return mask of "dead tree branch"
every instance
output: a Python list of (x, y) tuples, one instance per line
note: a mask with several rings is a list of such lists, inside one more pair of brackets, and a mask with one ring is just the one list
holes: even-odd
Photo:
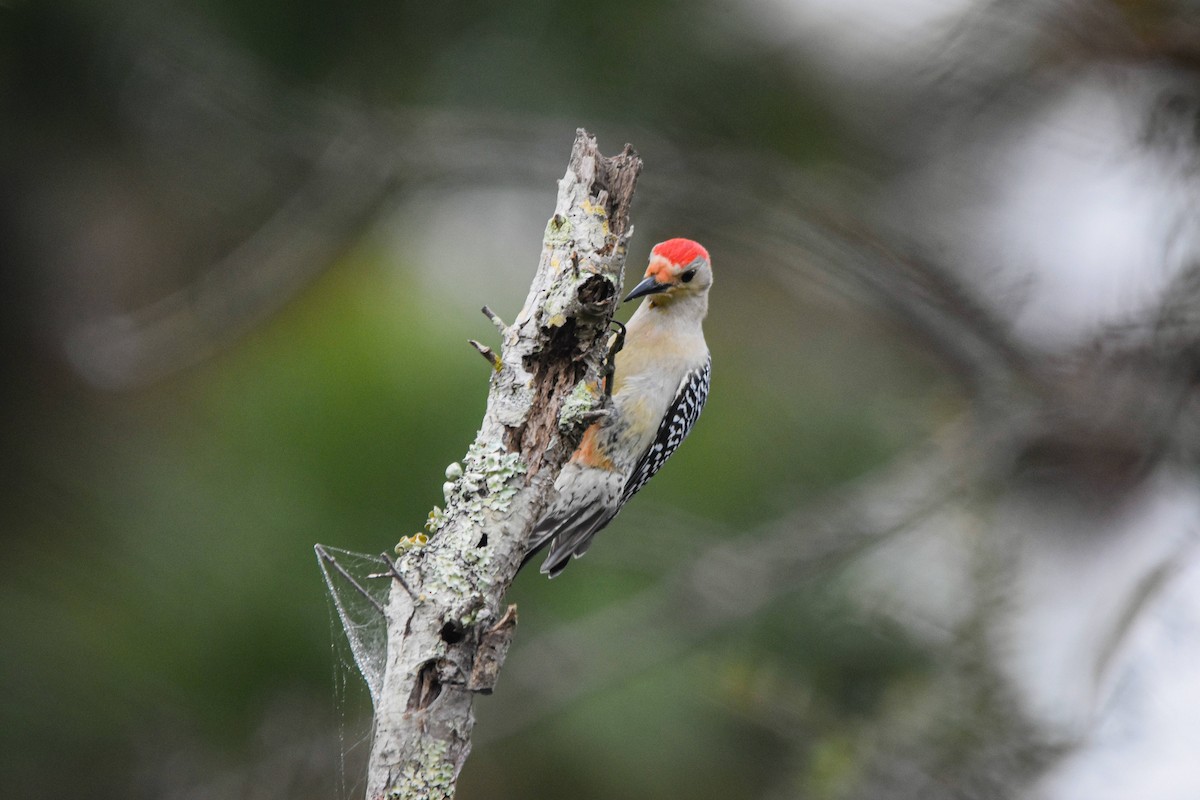
[(413, 544), (395, 563), (402, 580), (394, 582), (386, 611), (388, 638), (386, 664), (378, 703), (368, 777), (367, 798), (450, 798), (471, 745), (474, 694), (492, 691), (516, 624), (515, 608), (505, 608), (502, 600), (525, 555), (527, 535), (549, 499), (555, 477), (605, 398), (600, 379), (610, 320), (619, 300), (629, 226), (628, 210), (642, 162), (630, 148), (612, 159), (601, 156), (592, 136), (578, 132), (566, 176), (560, 181), (556, 211), (547, 225), (540, 262), (524, 307), (504, 333), (500, 354), (494, 360), (486, 414), (461, 467), (448, 471), (447, 508), (431, 515), (432, 538), (425, 544)]

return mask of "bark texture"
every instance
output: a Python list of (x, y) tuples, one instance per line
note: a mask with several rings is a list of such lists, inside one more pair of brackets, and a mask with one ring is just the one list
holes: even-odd
[(547, 225), (539, 265), (523, 308), (510, 327), (493, 317), (504, 339), (498, 355), (481, 346), (493, 369), (486, 412), (480, 430), (461, 464), (447, 469), (446, 508), (430, 515), (433, 534), (426, 544), (414, 544), (396, 561), (396, 575), (386, 609), (388, 640), (385, 671), (377, 707), (367, 787), (367, 798), (450, 798), (470, 749), (474, 694), (492, 692), (516, 625), (516, 607), (504, 607), (503, 598), (524, 557), (529, 532), (550, 499), (555, 478), (589, 424), (606, 410), (601, 375), (611, 317), (620, 299), (627, 240), (630, 232), (629, 207), (642, 162), (628, 145), (616, 158), (602, 157), (592, 136), (578, 131), (565, 177), (560, 181), (556, 210)]

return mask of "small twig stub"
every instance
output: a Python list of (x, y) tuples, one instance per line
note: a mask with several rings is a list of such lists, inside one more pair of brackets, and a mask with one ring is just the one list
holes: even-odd
[(503, 365), (502, 361), (498, 355), (489, 347), (474, 339), (469, 339), (468, 343), (480, 353), (489, 363), (495, 371), (500, 371)]
[(508, 327), (498, 315), (489, 307), (485, 305), (481, 308), (482, 313), (490, 319), (502, 337), (506, 336), (508, 332)]

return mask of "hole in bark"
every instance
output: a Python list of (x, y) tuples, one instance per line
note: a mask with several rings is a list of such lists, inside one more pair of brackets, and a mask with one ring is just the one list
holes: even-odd
[(479, 548), (487, 547), (488, 543), (488, 537), (485, 532), (481, 537), (476, 546)]
[(456, 620), (450, 620), (445, 623), (440, 631), (440, 636), (443, 641), (449, 644), (455, 644), (461, 642), (465, 637), (465, 630), (461, 624)]
[(591, 309), (600, 309), (610, 304), (615, 295), (615, 286), (609, 279), (601, 275), (593, 275), (581, 284), (577, 292), (577, 296), (581, 304)]
[(442, 686), (439, 676), (439, 669), (438, 660), (434, 659), (423, 663), (418, 670), (417, 678), (407, 705), (407, 711), (418, 711), (427, 709), (437, 699), (441, 692)]

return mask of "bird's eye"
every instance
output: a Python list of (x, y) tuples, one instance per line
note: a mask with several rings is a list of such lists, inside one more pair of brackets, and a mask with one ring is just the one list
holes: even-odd
[(680, 278), (683, 283), (690, 283), (693, 278), (694, 278), (696, 273), (696, 269), (692, 268), (687, 270), (680, 275)]

